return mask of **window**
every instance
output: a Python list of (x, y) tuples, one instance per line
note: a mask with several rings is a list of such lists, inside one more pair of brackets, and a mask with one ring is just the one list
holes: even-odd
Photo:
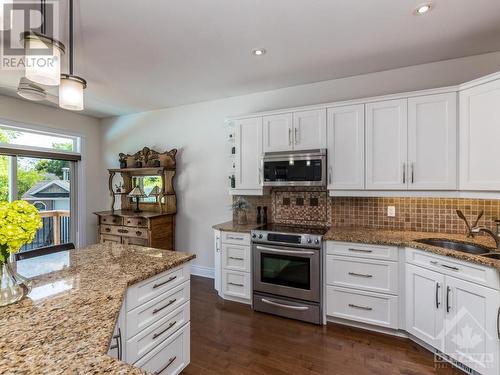
[(70, 242), (76, 242), (76, 190), (74, 185), (75, 173), (80, 156), (78, 152), (80, 142), (79, 138), (47, 133), (34, 132), (30, 130), (8, 127), (0, 125), (0, 201), (25, 200), (34, 205), (40, 213), (44, 225), (37, 233), (32, 243), (24, 245), (21, 251), (27, 251), (49, 246)]

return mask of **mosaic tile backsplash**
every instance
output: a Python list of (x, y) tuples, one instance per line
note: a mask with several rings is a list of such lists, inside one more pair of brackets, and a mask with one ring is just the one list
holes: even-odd
[[(310, 188), (299, 190), (295, 189), (273, 190), (270, 195), (259, 197), (248, 196), (244, 197), (253, 206), (247, 216), (250, 221), (256, 221), (256, 206), (268, 206), (268, 221), (287, 224), (312, 225), (326, 225), (358, 226), (367, 228), (454, 233), (465, 233), (464, 222), (456, 215), (456, 210), (460, 209), (472, 224), (480, 211), (485, 212), (478, 224), (492, 228), (496, 227), (495, 220), (500, 219), (500, 200), (431, 198), (382, 198), (328, 197), (328, 192)], [(387, 206), (394, 206), (396, 210), (396, 217), (387, 217)]]

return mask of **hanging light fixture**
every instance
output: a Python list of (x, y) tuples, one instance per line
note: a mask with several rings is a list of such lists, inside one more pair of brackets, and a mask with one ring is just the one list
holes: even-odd
[(64, 44), (57, 40), (46, 35), (46, 11), (45, 0), (41, 0), (41, 12), (42, 18), (41, 29), (41, 33), (30, 31), (22, 32), (22, 40), (25, 50), (25, 76), (33, 82), (44, 85), (51, 86), (55, 86), (60, 85), (61, 57), (65, 52), (65, 48)]
[(59, 89), (59, 106), (64, 109), (76, 111), (83, 110), (84, 108), (84, 89), (86, 88), (87, 84), (86, 80), (73, 74), (74, 61), (73, 50), (74, 39), (73, 32), (73, 0), (69, 0), (69, 12), (70, 16), (69, 21), (69, 74), (62, 74)]

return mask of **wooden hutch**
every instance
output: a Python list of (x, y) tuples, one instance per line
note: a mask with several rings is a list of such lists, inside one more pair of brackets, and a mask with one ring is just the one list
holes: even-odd
[[(108, 185), (111, 198), (111, 207), (110, 211), (94, 212), (98, 217), (98, 239), (100, 243), (116, 243), (137, 245), (171, 250), (175, 250), (175, 232), (176, 196), (173, 185), (173, 181), (176, 171), (176, 150), (160, 153), (146, 147), (134, 155), (120, 154), (120, 169), (108, 169), (109, 175)], [(140, 212), (135, 212), (136, 203), (128, 196), (134, 187), (143, 184), (145, 178), (156, 178), (161, 181), (153, 197), (156, 202), (139, 201)], [(115, 210), (116, 198), (120, 199), (121, 209)], [(119, 175), (122, 180), (120, 186), (115, 183)]]

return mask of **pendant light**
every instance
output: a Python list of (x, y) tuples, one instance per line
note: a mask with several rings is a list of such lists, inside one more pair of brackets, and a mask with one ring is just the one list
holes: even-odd
[(30, 31), (22, 32), (22, 41), (24, 42), (25, 54), (25, 76), (33, 82), (44, 85), (51, 86), (56, 86), (60, 84), (60, 75), (61, 57), (65, 52), (65, 46), (61, 42), (46, 35), (46, 11), (45, 0), (41, 0), (41, 12), (42, 18), (41, 29), (41, 33)]
[(73, 0), (69, 0), (69, 70), (69, 74), (62, 74), (59, 89), (59, 105), (60, 107), (68, 110), (79, 111), (84, 109), (84, 90), (87, 85), (86, 80), (73, 74), (74, 61), (73, 50), (74, 41), (73, 30)]

